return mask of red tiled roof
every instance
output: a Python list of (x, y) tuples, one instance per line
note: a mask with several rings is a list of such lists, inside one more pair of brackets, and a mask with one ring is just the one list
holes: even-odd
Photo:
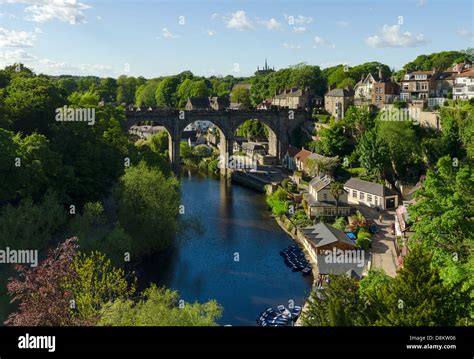
[(474, 77), (474, 69), (467, 69), (469, 70), (465, 70), (460, 73), (455, 75), (457, 77)]
[(308, 151), (309, 150), (302, 149), (295, 155), (295, 159), (302, 161), (308, 157), (312, 152)]

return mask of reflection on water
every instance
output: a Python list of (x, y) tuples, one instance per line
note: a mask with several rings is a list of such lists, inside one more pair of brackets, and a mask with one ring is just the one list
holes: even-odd
[[(292, 243), (291, 238), (279, 228), (269, 213), (262, 194), (230, 183), (224, 179), (214, 179), (188, 171), (182, 173), (181, 180), (182, 201), (185, 207), (184, 220), (197, 219), (204, 228), (204, 232), (177, 239), (175, 247), (162, 254), (149, 259), (141, 268), (139, 275), (142, 282), (154, 282), (178, 290), (183, 299), (189, 302), (216, 299), (224, 308), (224, 314), (219, 324), (246, 325), (255, 325), (255, 320), (258, 314), (267, 307), (287, 303), (292, 299), (297, 306), (303, 304), (311, 285), (311, 279), (302, 277), (301, 273), (294, 273), (285, 266), (279, 252)], [(233, 261), (237, 253), (240, 261)]]

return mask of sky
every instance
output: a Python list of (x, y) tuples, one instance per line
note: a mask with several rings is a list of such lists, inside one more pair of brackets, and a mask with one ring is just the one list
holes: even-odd
[(108, 76), (117, 77), (122, 74), (149, 78), (175, 74), (187, 70), (202, 76), (220, 75), (249, 76), (267, 60), (269, 65), (278, 69), (301, 63), (317, 65), (323, 68), (340, 64), (351, 66), (370, 61), (378, 61), (397, 69), (421, 54), (474, 47), (473, 0), (291, 0), (215, 1), (193, 0), (181, 1), (143, 0), (139, 1), (109, 0), (92, 1), (78, 0), (0, 0), (0, 68), (13, 63), (22, 62), (37, 73)]

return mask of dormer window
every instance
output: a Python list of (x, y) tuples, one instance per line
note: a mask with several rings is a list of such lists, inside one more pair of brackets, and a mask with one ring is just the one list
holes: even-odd
[(410, 80), (410, 74), (409, 76), (408, 74), (404, 76), (404, 80)]

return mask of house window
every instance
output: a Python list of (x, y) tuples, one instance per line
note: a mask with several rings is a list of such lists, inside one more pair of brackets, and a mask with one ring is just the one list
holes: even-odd
[(332, 208), (325, 208), (324, 210), (324, 214), (328, 216), (332, 216), (335, 215), (335, 210)]
[(357, 191), (355, 190), (352, 191), (352, 196), (353, 198), (357, 198)]
[(365, 197), (363, 192), (360, 192), (359, 194), (359, 198), (360, 200), (364, 200)]
[(378, 207), (379, 203), (379, 197), (375, 196), (375, 203)]
[(323, 200), (327, 201), (325, 200), (327, 200), (327, 195), (325, 192), (323, 195)]
[(428, 84), (426, 83), (422, 83), (421, 86), (421, 90), (427, 90), (428, 88)]
[(367, 201), (370, 203), (372, 203), (372, 195), (368, 194), (367, 197)]

